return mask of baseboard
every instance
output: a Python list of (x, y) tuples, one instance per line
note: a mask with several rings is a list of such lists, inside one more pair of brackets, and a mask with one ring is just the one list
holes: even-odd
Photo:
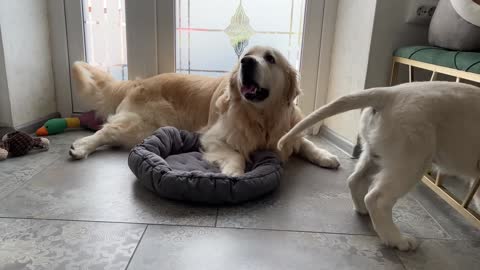
[(320, 136), (324, 138), (329, 141), (340, 149), (345, 152), (351, 157), (354, 150), (355, 145), (342, 136), (336, 133), (335, 132), (324, 125), (322, 125), (318, 134)]
[(54, 118), (58, 118), (60, 117), (60, 113), (56, 112), (43, 117), (24, 124), (16, 126), (15, 129), (21, 131), (28, 133), (33, 133), (40, 127), (48, 120)]

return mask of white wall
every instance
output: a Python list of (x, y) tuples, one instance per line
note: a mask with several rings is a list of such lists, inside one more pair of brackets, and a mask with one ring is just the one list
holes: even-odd
[[(337, 12), (337, 17), (334, 40), (327, 103), (343, 95), (371, 87), (388, 85), (391, 69), (391, 59), (393, 50), (402, 46), (410, 45), (427, 44), (428, 25), (416, 25), (404, 23), (411, 0), (383, 0), (379, 1), (375, 0), (356, 1), (340, 0)], [(349, 112), (327, 119), (324, 124), (331, 130), (354, 144), (356, 140), (358, 129), (358, 123), (360, 114), (358, 110)]]
[[(388, 85), (385, 83), (389, 82), (392, 62), (391, 57), (394, 50), (400, 47), (412, 45), (424, 45), (428, 44), (428, 25), (407, 24), (405, 21), (410, 3), (418, 0), (408, 0), (404, 1), (390, 0), (377, 1), (372, 39), (371, 41), (369, 62), (365, 87), (367, 88)], [(436, 5), (437, 0), (423, 0), (422, 2), (431, 2)]]
[(0, 25), (2, 30), (4, 55), (12, 117), (13, 127), (21, 126), (56, 112), (55, 92), (51, 59), (46, 0), (0, 0)]
[(2, 39), (2, 30), (0, 24), (0, 126), (12, 126), (12, 120), (10, 102), (8, 87), (7, 76), (5, 67), (4, 52), (2, 44), (3, 44)]
[[(341, 96), (364, 88), (368, 64), (370, 43), (371, 39), (375, 10), (376, 0), (355, 1), (347, 0), (339, 0), (337, 10), (337, 18), (335, 28), (335, 34), (331, 59), (331, 66), (328, 89), (327, 103)], [(352, 111), (329, 118), (325, 120), (324, 124), (336, 133), (344, 137), (351, 142), (355, 141), (358, 125), (359, 111)]]

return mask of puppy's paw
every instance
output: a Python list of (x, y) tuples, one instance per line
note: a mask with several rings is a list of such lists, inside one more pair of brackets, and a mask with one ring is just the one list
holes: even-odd
[(396, 248), (401, 251), (408, 251), (415, 250), (417, 247), (417, 241), (414, 237), (407, 235), (401, 235), (400, 238), (394, 240), (386, 241), (382, 241), (386, 244), (385, 245)]
[(354, 205), (353, 208), (356, 213), (363, 216), (369, 215), (369, 213), (366, 207), (362, 207), (364, 208)]

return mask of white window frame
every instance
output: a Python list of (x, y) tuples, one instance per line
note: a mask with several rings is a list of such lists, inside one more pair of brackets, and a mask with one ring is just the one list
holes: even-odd
[[(175, 0), (126, 0), (127, 42), (127, 54), (129, 78), (143, 78), (154, 75), (169, 72), (175, 72)], [(330, 62), (330, 53), (333, 40), (333, 32), (336, 14), (337, 1), (319, 0), (306, 0), (306, 5), (303, 34), (303, 44), (300, 70), (303, 95), (299, 97), (299, 106), (306, 115), (325, 103), (327, 91)], [(74, 61), (85, 60), (83, 33), (83, 24), (81, 16), (81, 0), (48, 0), (53, 61), (58, 111), (64, 116), (68, 116), (73, 113), (75, 93), (70, 75), (70, 69)]]
[[(313, 107), (301, 108), (305, 113), (309, 113), (327, 103), (328, 87), (330, 78), (331, 64), (331, 55), (334, 44), (335, 27), (337, 16), (338, 1), (325, 0), (323, 6), (323, 14), (321, 26), (321, 35), (319, 48), (318, 63), (316, 71), (317, 75), (315, 87), (315, 95)], [(323, 123), (323, 121), (315, 125), (312, 130), (312, 134), (318, 134)]]

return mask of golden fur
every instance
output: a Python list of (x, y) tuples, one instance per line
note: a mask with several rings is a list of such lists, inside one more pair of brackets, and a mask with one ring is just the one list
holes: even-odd
[[(269, 47), (254, 47), (246, 53), (251, 57), (255, 57), (259, 62), (259, 71), (263, 84), (270, 86), (270, 96), (262, 103), (253, 103), (246, 100), (240, 93), (241, 78), (240, 74), (241, 64), (237, 65), (231, 73), (226, 76), (219, 78), (180, 74), (164, 74), (141, 80), (127, 81), (116, 81), (108, 74), (83, 62), (74, 63), (72, 72), (79, 91), (100, 114), (109, 117), (104, 127), (93, 135), (75, 141), (69, 154), (76, 159), (85, 158), (98, 147), (105, 144), (132, 147), (159, 127), (172, 126), (191, 131), (200, 131), (204, 133), (201, 140), (207, 160), (218, 164), (224, 173), (231, 175), (243, 174), (246, 159), (254, 151), (260, 149), (276, 150), (276, 145), (279, 139), (302, 118), (300, 111), (293, 101), (300, 92), (296, 72), (279, 52)], [(285, 147), (280, 154), (285, 161), (294, 151), (319, 166), (336, 168), (339, 164), (337, 158), (326, 151), (318, 148), (312, 143), (299, 136)], [(264, 52), (269, 52), (278, 58), (274, 66), (262, 62)]]

